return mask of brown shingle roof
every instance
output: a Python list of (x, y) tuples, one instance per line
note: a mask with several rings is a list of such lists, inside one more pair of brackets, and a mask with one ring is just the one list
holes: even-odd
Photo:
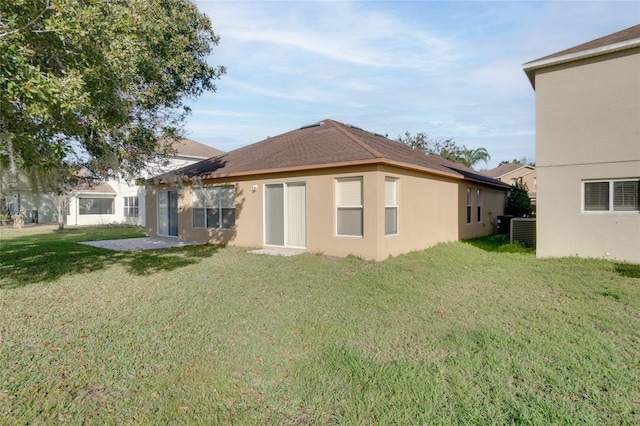
[(481, 173), (487, 176), (495, 178), (498, 178), (502, 176), (524, 167), (531, 167), (518, 163), (508, 163), (499, 166), (493, 169), (487, 170)]
[(84, 182), (77, 185), (74, 189), (75, 192), (83, 194), (92, 193), (98, 193), (115, 194), (117, 193), (114, 189), (108, 182), (104, 182), (90, 183)]
[[(559, 52), (542, 57), (524, 64), (523, 67), (533, 87), (535, 87), (535, 70), (541, 68), (559, 63), (568, 62), (586, 57), (597, 55), (610, 52), (613, 48), (622, 49), (626, 49), (640, 46), (640, 25), (636, 25), (631, 27), (603, 37), (563, 50)], [(606, 49), (610, 46), (612, 49)]]
[(225, 177), (344, 166), (360, 164), (387, 164), (460, 179), (474, 180), (502, 187), (506, 187), (503, 183), (480, 174), (471, 169), (444, 159), (439, 156), (425, 153), (379, 135), (328, 119), (313, 125), (294, 130), (182, 168), (160, 178), (169, 179), (173, 176), (184, 179)]
[(176, 151), (176, 155), (200, 158), (208, 158), (220, 155), (225, 152), (215, 148), (186, 138), (176, 139), (172, 144), (173, 147)]
[(548, 55), (527, 63), (530, 63), (562, 56), (585, 51), (611, 45), (613, 44), (640, 38), (640, 24), (639, 24), (618, 32), (572, 47), (553, 54)]

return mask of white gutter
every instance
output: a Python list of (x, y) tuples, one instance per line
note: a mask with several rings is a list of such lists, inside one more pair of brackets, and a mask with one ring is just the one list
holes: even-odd
[(116, 197), (118, 193), (112, 192), (91, 192), (87, 191), (89, 192), (77, 192), (76, 195), (77, 198), (80, 198), (80, 196), (90, 196), (94, 195), (109, 196)]
[(575, 61), (629, 49), (640, 47), (640, 38), (633, 39), (581, 51), (559, 56), (555, 56), (550, 58), (542, 59), (523, 64), (523, 70), (527, 75), (533, 87), (535, 88), (533, 72), (538, 69), (551, 66)]

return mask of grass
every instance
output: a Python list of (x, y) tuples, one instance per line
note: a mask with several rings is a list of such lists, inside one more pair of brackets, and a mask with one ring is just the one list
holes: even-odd
[(465, 241), (466, 243), (490, 252), (511, 253), (523, 253), (535, 254), (535, 248), (527, 247), (517, 241), (513, 243), (509, 243), (509, 236), (504, 234), (497, 234), (480, 238), (470, 239)]
[(338, 259), (308, 254), (288, 258), (253, 255), (235, 247), (197, 246), (138, 253), (118, 253), (75, 244), (76, 240), (140, 236), (136, 228), (80, 228), (59, 233), (31, 229), (3, 231), (0, 252), (0, 423), (142, 424), (292, 424), (639, 424), (640, 415), (640, 279), (633, 276), (636, 266), (576, 258), (537, 260), (531, 251), (523, 251), (495, 238), (447, 244), (376, 263), (352, 258)]

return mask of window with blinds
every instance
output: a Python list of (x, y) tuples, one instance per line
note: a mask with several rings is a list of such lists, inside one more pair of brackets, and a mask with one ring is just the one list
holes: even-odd
[(193, 218), (193, 228), (200, 228), (234, 229), (235, 225), (235, 188), (232, 186), (220, 186), (222, 187), (203, 188), (194, 190), (192, 202)]
[(630, 212), (640, 211), (640, 180), (636, 179), (632, 180), (619, 180), (582, 182), (584, 186), (583, 195), (583, 207), (584, 211), (599, 211), (603, 212), (610, 211), (632, 211)]
[(265, 185), (265, 244), (269, 245), (302, 248), (306, 247), (306, 182), (292, 182), (290, 183), (278, 183)]
[(355, 177), (353, 178), (346, 178), (336, 179), (336, 195), (337, 217), (337, 235), (350, 236), (363, 236), (363, 207), (362, 184), (362, 177)]
[(640, 180), (635, 180), (631, 181), (613, 181), (613, 211), (640, 211)]
[(609, 210), (609, 182), (584, 182), (584, 211), (605, 211)]
[(385, 235), (395, 235), (398, 231), (398, 197), (397, 193), (398, 179), (387, 177), (385, 179)]

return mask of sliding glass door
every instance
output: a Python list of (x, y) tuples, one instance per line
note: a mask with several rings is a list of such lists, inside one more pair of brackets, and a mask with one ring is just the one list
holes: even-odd
[(178, 236), (178, 200), (177, 191), (164, 191), (158, 193), (158, 235), (169, 236)]
[(264, 209), (265, 217), (265, 245), (289, 247), (306, 248), (306, 184), (302, 182), (289, 183), (267, 184), (265, 187), (265, 205)]

